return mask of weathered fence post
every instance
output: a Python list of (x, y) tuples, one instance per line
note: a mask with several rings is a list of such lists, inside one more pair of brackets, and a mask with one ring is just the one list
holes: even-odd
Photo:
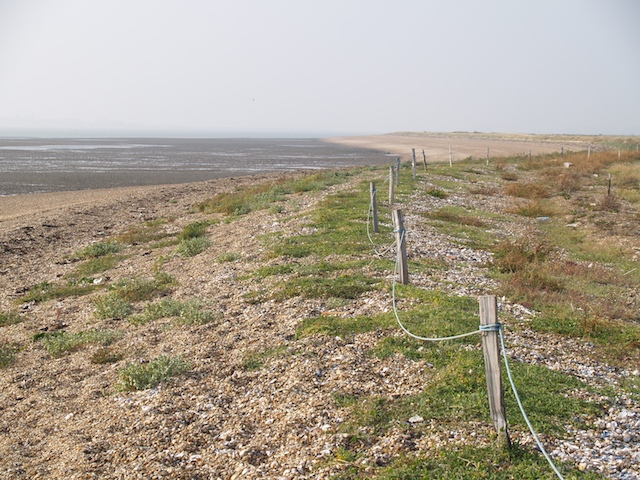
[(621, 150), (622, 149), (618, 148), (618, 158), (622, 157), (621, 156)]
[(425, 170), (426, 171), (428, 170), (427, 165), (426, 154), (424, 148), (422, 151), (423, 159)]
[(401, 162), (399, 156), (396, 160), (396, 172), (397, 170), (396, 179), (396, 186), (399, 186), (400, 174)]
[(564, 157), (564, 148), (562, 145), (561, 150), (561, 156)]
[(453, 159), (452, 149), (451, 145), (449, 145), (449, 159), (450, 167), (452, 167), (452, 157)]
[(408, 284), (409, 280), (406, 249), (406, 233), (404, 228), (404, 224), (402, 212), (400, 209), (395, 209), (392, 213), (393, 222), (396, 240), (397, 250), (397, 256), (399, 279), (400, 283), (404, 284)]
[(379, 233), (378, 217), (377, 208), (377, 194), (375, 184), (372, 180), (370, 183), (370, 196), (372, 208), (373, 223), (373, 227), (374, 233)]
[(393, 205), (394, 197), (394, 167), (390, 165), (389, 176), (389, 206)]
[(590, 158), (591, 148), (590, 144), (588, 147), (587, 158)]
[(609, 172), (608, 177), (608, 191), (607, 195), (610, 196), (611, 196), (611, 175)]
[(416, 157), (415, 148), (412, 148), (412, 172), (413, 178), (415, 181), (416, 177)]
[(489, 164), (490, 150), (488, 146), (487, 148), (486, 157), (486, 163), (488, 167)]
[(484, 355), (487, 386), (491, 417), (500, 438), (510, 448), (511, 444), (508, 432), (504, 396), (501, 373), (500, 352), (500, 344), (498, 327), (497, 308), (497, 299), (495, 295), (479, 296), (480, 318), (482, 326), (495, 325), (496, 329), (490, 329), (482, 332), (482, 343)]

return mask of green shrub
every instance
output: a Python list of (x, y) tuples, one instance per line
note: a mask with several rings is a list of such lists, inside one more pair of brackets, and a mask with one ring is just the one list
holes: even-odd
[(118, 252), (122, 250), (122, 246), (114, 242), (98, 242), (90, 245), (82, 249), (75, 254), (74, 257), (80, 259), (98, 258), (109, 254), (113, 254)]
[(425, 192), (429, 195), (438, 198), (442, 199), (447, 198), (448, 195), (443, 190), (436, 188), (430, 188)]
[(181, 374), (190, 368), (190, 364), (181, 357), (172, 358), (167, 356), (162, 356), (148, 363), (139, 364), (133, 363), (122, 369), (118, 373), (119, 379), (116, 388), (119, 391), (130, 391), (147, 389), (152, 388), (174, 376)]
[(190, 224), (184, 227), (179, 237), (180, 240), (187, 240), (204, 236), (207, 228), (212, 224), (208, 221), (199, 221)]
[(132, 306), (130, 302), (124, 299), (116, 292), (114, 292), (94, 300), (95, 312), (96, 317), (102, 319), (122, 320), (131, 314), (132, 310)]
[(176, 251), (181, 255), (187, 257), (192, 257), (197, 255), (205, 250), (210, 246), (211, 242), (207, 238), (203, 237), (196, 237), (181, 241)]
[(120, 337), (120, 333), (115, 331), (103, 330), (92, 330), (90, 331), (83, 331), (75, 333), (68, 333), (64, 331), (54, 332), (47, 332), (35, 335), (33, 340), (42, 342), (48, 352), (54, 356), (60, 356), (65, 353), (75, 351), (88, 344), (99, 344), (106, 346), (112, 343)]

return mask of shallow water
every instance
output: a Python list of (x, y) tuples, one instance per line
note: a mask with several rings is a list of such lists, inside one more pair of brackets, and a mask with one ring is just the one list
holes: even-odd
[(270, 172), (306, 170), (374, 164), (388, 163), (388, 159), (383, 153), (331, 144), (315, 139), (178, 139), (156, 138), (132, 139), (90, 139), (78, 138), (68, 139), (0, 138), (0, 195), (7, 195), (88, 189), (179, 183)]

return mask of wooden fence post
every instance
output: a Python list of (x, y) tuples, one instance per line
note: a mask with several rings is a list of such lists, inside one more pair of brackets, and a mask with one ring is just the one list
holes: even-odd
[(377, 208), (377, 195), (376, 191), (375, 182), (371, 181), (370, 184), (370, 194), (372, 209), (373, 223), (373, 227), (374, 233), (379, 233), (378, 217)]
[(412, 148), (412, 172), (413, 178), (415, 181), (416, 177), (416, 157), (415, 148)]
[(425, 170), (426, 171), (428, 170), (427, 165), (426, 154), (424, 149), (422, 150), (423, 158), (423, 159)]
[[(486, 378), (491, 417), (500, 438), (510, 448), (511, 444), (508, 432), (501, 373), (499, 332), (497, 330), (482, 331), (482, 342), (485, 364)], [(479, 296), (480, 317), (482, 326), (498, 324), (497, 311), (497, 299), (495, 295)]]
[(490, 150), (488, 146), (487, 148), (486, 157), (486, 163), (488, 167), (489, 164)]
[(390, 165), (389, 176), (389, 206), (393, 205), (394, 197), (394, 167)]
[(399, 186), (400, 174), (401, 162), (399, 156), (396, 160), (396, 172), (397, 170), (396, 179), (396, 186)]
[(449, 159), (450, 167), (452, 167), (452, 157), (453, 159), (452, 149), (451, 145), (449, 145)]
[(406, 233), (404, 228), (404, 224), (402, 212), (399, 208), (398, 209), (393, 210), (393, 222), (395, 233), (397, 249), (398, 249), (397, 256), (399, 279), (400, 283), (404, 284), (408, 284), (409, 280), (406, 249)]
[(589, 145), (588, 147), (587, 158), (590, 158), (591, 146)]

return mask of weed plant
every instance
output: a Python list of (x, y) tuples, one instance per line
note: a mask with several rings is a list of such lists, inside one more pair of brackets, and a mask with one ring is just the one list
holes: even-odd
[(216, 318), (211, 310), (205, 309), (202, 303), (196, 299), (192, 299), (184, 302), (166, 299), (159, 302), (149, 303), (145, 305), (143, 313), (130, 317), (130, 321), (135, 324), (144, 324), (162, 318), (170, 318), (175, 319), (177, 323), (189, 325), (194, 324), (205, 324), (210, 322)]
[(157, 242), (171, 235), (162, 230), (165, 225), (172, 220), (168, 219), (156, 219), (158, 220), (147, 221), (142, 225), (129, 227), (128, 229), (117, 237), (118, 242), (130, 245), (146, 244), (152, 242)]
[(193, 238), (185, 239), (180, 242), (177, 249), (177, 253), (185, 257), (193, 257), (201, 253), (211, 246), (211, 242), (207, 238), (203, 237), (195, 237)]
[(118, 332), (109, 330), (92, 330), (90, 331), (83, 331), (75, 333), (69, 333), (64, 331), (40, 333), (34, 336), (34, 341), (40, 341), (45, 347), (48, 353), (55, 357), (59, 357), (66, 353), (76, 351), (89, 344), (99, 344), (105, 346), (109, 345), (118, 339), (122, 335)]
[(5, 368), (12, 364), (15, 358), (16, 346), (12, 344), (5, 341), (1, 341), (0, 344), (0, 369)]
[(116, 363), (124, 358), (123, 354), (115, 351), (111, 348), (107, 347), (103, 347), (96, 351), (91, 357), (91, 363), (100, 365), (107, 364)]
[(190, 368), (190, 364), (181, 357), (160, 356), (156, 359), (147, 363), (133, 363), (120, 370), (118, 373), (119, 378), (116, 387), (116, 391), (132, 391), (153, 388), (175, 376), (182, 374)]
[(122, 246), (115, 242), (97, 242), (99, 243), (94, 243), (82, 249), (75, 254), (73, 258), (82, 259), (86, 259), (103, 257), (103, 256), (117, 253), (122, 250)]
[(87, 295), (100, 287), (93, 283), (92, 279), (83, 277), (79, 279), (71, 278), (65, 284), (61, 284), (45, 282), (40, 283), (34, 286), (20, 298), (20, 302), (25, 303), (29, 302), (40, 303), (55, 299), (61, 299), (69, 297), (75, 297)]
[(163, 272), (159, 272), (152, 278), (144, 278), (140, 277), (126, 278), (121, 279), (114, 284), (111, 288), (120, 298), (126, 301), (131, 302), (148, 301), (154, 298), (168, 295), (171, 291), (176, 282), (174, 277), (169, 274)]
[(122, 298), (117, 292), (112, 292), (108, 294), (97, 298), (93, 302), (95, 309), (94, 313), (97, 318), (105, 320), (121, 320), (127, 318), (132, 312), (133, 308), (132, 303)]
[(9, 311), (7, 312), (0, 312), (0, 327), (3, 327), (16, 324), (22, 322), (23, 318), (18, 312), (14, 311)]

